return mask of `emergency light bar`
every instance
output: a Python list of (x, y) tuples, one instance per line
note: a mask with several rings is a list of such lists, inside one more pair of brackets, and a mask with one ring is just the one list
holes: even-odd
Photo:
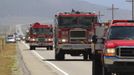
[(117, 23), (124, 23), (125, 22), (130, 23), (134, 23), (134, 20), (114, 20), (110, 23), (112, 24)]

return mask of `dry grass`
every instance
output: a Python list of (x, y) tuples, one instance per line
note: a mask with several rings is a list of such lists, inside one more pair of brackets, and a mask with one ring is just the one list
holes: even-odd
[(16, 63), (16, 44), (14, 43), (5, 43), (3, 38), (0, 38), (0, 75), (13, 75), (13, 68)]

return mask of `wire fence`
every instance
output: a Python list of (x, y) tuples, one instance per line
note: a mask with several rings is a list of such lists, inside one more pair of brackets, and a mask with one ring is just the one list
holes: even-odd
[(4, 43), (4, 38), (2, 37), (0, 37), (0, 52), (1, 54), (4, 49), (5, 41)]

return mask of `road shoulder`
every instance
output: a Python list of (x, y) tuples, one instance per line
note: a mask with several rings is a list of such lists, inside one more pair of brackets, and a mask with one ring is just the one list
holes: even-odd
[(39, 59), (36, 59), (38, 58), (34, 56), (31, 52), (31, 51), (26, 48), (24, 44), (20, 42), (21, 43), (18, 43), (20, 51), (21, 51), (21, 54), (25, 63), (27, 67), (31, 73), (31, 75), (45, 75), (43, 74), (48, 75), (56, 75), (58, 74), (49, 67), (47, 66), (49, 65), (47, 65), (40, 61), (43, 61)]

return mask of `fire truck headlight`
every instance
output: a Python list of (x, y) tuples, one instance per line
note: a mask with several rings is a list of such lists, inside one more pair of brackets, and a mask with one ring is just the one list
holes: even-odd
[(107, 49), (107, 53), (115, 53), (115, 49), (113, 48), (109, 49)]
[(32, 38), (31, 41), (36, 41), (36, 39)]
[(106, 51), (105, 55), (108, 56), (115, 56), (116, 51), (115, 50), (114, 48), (108, 48)]
[(91, 40), (90, 38), (89, 42), (93, 42), (92, 38)]
[(67, 42), (67, 40), (65, 39), (60, 40), (63, 42)]
[(27, 38), (30, 39), (30, 37)]
[(49, 38), (48, 41), (53, 41), (53, 39), (51, 38)]

